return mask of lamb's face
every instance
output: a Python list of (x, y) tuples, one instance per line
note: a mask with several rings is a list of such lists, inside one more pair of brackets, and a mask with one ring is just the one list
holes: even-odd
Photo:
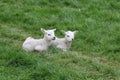
[(55, 34), (56, 29), (48, 30), (42, 29), (41, 27), (41, 30), (44, 34), (44, 36), (47, 40), (52, 41), (50, 40), (55, 40), (56, 38), (54, 32)]
[(72, 42), (74, 39), (74, 37), (77, 31), (68, 31), (63, 33), (65, 34), (65, 39), (70, 42)]

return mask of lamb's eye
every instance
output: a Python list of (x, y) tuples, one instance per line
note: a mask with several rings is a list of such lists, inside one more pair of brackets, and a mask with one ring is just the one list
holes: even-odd
[(67, 37), (70, 37), (68, 34)]
[(51, 36), (51, 34), (48, 34), (48, 36)]

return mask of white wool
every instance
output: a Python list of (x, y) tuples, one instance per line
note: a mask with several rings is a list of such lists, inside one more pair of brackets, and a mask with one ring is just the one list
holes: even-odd
[(63, 34), (66, 36), (63, 38), (57, 38), (53, 41), (51, 42), (52, 46), (56, 46), (55, 47), (63, 50), (64, 51), (69, 50), (71, 46), (72, 42), (74, 39), (74, 35), (75, 35), (77, 31), (70, 31), (64, 32), (63, 30)]
[(41, 30), (44, 34), (44, 38), (42, 39), (35, 39), (31, 37), (29, 37), (24, 41), (23, 46), (22, 46), (24, 50), (29, 51), (43, 51), (47, 50), (50, 45), (51, 45), (51, 41), (55, 39), (54, 31), (57, 29), (49, 30), (41, 29)]

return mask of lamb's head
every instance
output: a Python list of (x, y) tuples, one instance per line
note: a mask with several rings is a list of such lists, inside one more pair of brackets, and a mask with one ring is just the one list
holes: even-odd
[(41, 29), (41, 30), (44, 34), (44, 38), (48, 40), (49, 41), (57, 39), (56, 38), (54, 32), (57, 30), (55, 29), (50, 30), (46, 30), (42, 28)]
[(68, 42), (72, 42), (74, 39), (75, 34), (79, 31), (68, 31), (66, 32), (62, 30), (62, 32), (65, 36), (65, 38)]

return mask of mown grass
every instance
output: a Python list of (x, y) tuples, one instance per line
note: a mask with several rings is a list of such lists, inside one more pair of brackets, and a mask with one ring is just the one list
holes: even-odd
[[(120, 41), (120, 13), (120, 0), (0, 0), (0, 57), (0, 80), (120, 80)], [(42, 38), (44, 35), (40, 31), (41, 26), (46, 29), (50, 29), (57, 28), (56, 36), (63, 37), (59, 30), (77, 30), (79, 31), (75, 38), (75, 40), (72, 45), (70, 51), (64, 52), (58, 49), (52, 48), (45, 52), (39, 52), (41, 53), (33, 52), (26, 52), (21, 48), (22, 44), (26, 37), (31, 36), (35, 38)]]

